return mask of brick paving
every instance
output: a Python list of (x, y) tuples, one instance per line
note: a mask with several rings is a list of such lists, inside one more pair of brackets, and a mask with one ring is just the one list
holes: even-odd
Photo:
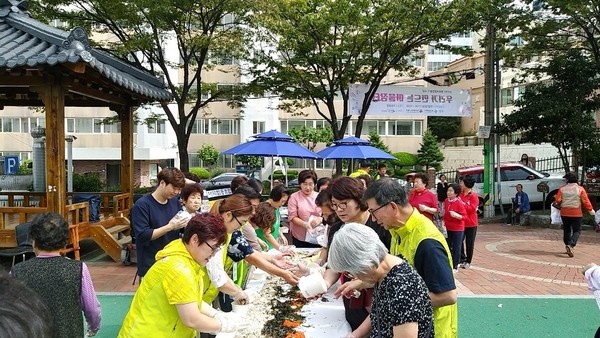
[[(497, 224), (481, 224), (478, 230), (474, 258), (470, 269), (462, 269), (455, 275), (460, 296), (479, 295), (581, 296), (590, 294), (580, 270), (581, 266), (591, 262), (600, 263), (600, 234), (590, 230), (584, 230), (575, 249), (575, 257), (570, 258), (566, 255), (562, 239), (562, 230), (558, 229), (523, 227), (508, 227)], [(138, 285), (131, 285), (135, 274), (135, 265), (127, 266), (104, 259), (86, 262), (90, 269), (96, 290), (100, 292), (134, 292)]]

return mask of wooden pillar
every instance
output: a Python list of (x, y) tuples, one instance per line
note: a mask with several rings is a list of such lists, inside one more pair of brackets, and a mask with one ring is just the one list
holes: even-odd
[(121, 122), (121, 162), (120, 166), (121, 184), (121, 189), (122, 193), (128, 193), (131, 195), (128, 208), (132, 208), (133, 204), (133, 197), (134, 177), (133, 173), (134, 165), (134, 151), (133, 153), (134, 143), (133, 126), (134, 124), (133, 119), (134, 107), (124, 107), (118, 111)]
[(46, 131), (45, 155), (46, 159), (46, 185), (47, 207), (48, 211), (55, 212), (64, 216), (67, 197), (66, 192), (65, 146), (65, 89), (60, 85), (60, 81), (55, 81), (51, 85), (42, 87), (39, 91), (43, 100), (45, 105)]

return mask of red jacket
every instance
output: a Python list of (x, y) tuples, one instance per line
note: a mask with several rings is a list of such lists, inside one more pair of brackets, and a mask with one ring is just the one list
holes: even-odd
[[(444, 215), (443, 217), (445, 226), (448, 231), (464, 231), (464, 222), (467, 215), (466, 209), (464, 204), (460, 198), (456, 198), (453, 202), (449, 202), (448, 197), (444, 202)], [(460, 220), (455, 218), (450, 215), (450, 211), (454, 211), (464, 217)]]
[(467, 216), (464, 220), (464, 227), (474, 227), (478, 226), (478, 221), (477, 208), (479, 203), (479, 199), (477, 193), (472, 190), (469, 194), (460, 193), (459, 197), (465, 205)]

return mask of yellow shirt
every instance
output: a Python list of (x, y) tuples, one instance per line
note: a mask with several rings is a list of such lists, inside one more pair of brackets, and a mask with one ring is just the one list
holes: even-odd
[(202, 304), (203, 288), (203, 273), (199, 264), (193, 260), (182, 241), (178, 239), (170, 243), (155, 256), (157, 260), (144, 277), (133, 298), (131, 306), (122, 324), (118, 337), (153, 337), (162, 338), (166, 337), (191, 338), (195, 337), (196, 330), (185, 326), (182, 322), (176, 309), (176, 305), (197, 302), (199, 310)]
[[(444, 237), (430, 219), (413, 209), (413, 212), (403, 227), (395, 229), (391, 229), (392, 239), (390, 251), (391, 255), (397, 255), (402, 254), (409, 263), (414, 267), (414, 260), (417, 249), (421, 241), (425, 239), (434, 239), (441, 243), (447, 253), (449, 266), (452, 267), (452, 260), (449, 248)], [(457, 303), (441, 307), (434, 309), (434, 329), (436, 338), (454, 338), (458, 337), (458, 310)]]

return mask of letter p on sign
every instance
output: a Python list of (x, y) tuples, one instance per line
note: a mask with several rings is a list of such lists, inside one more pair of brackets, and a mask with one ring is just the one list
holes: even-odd
[(4, 156), (4, 173), (8, 175), (16, 174), (18, 170), (20, 165), (19, 162), (19, 157), (17, 156)]

